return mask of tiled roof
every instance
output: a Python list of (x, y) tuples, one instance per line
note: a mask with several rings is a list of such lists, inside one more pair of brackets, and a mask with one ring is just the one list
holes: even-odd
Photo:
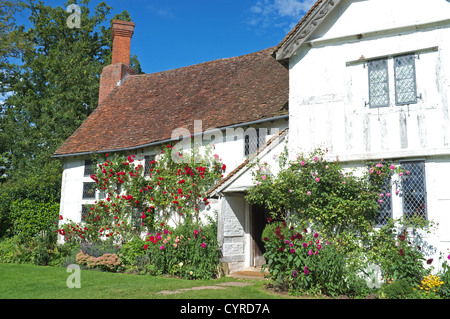
[(153, 143), (170, 139), (173, 129), (183, 127), (194, 133), (194, 120), (202, 120), (203, 129), (217, 128), (274, 117), (282, 114), (282, 108), (288, 103), (288, 70), (275, 60), (271, 54), (275, 48), (269, 48), (258, 52), (236, 57), (216, 60), (195, 65), (152, 74), (136, 75), (128, 75), (120, 86), (116, 87), (62, 146), (55, 152), (54, 156), (67, 156), (76, 154), (101, 152), (136, 148)]

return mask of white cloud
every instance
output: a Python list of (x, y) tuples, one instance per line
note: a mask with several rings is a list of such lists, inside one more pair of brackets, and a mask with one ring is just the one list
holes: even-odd
[(288, 17), (293, 17), (297, 18), (300, 17), (312, 7), (316, 0), (306, 0), (302, 1), (298, 0), (274, 0), (274, 8), (278, 13), (279, 16), (283, 17), (287, 16)]
[(171, 18), (175, 17), (175, 16), (172, 10), (167, 6), (163, 7), (161, 6), (157, 6), (150, 4), (148, 5), (146, 5), (146, 10), (147, 9), (151, 12), (159, 16), (167, 18)]
[(255, 4), (249, 9), (250, 13), (250, 16), (247, 21), (248, 24), (259, 28), (275, 27), (278, 28), (283, 28), (283, 32), (288, 32), (300, 21), (303, 16), (314, 4), (317, 0), (257, 0)]

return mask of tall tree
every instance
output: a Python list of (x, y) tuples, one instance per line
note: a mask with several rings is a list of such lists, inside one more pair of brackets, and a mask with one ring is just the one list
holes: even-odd
[[(91, 12), (89, 5), (90, 0), (68, 0), (63, 7), (52, 7), (30, 0), (0, 0), (0, 238), (6, 234), (11, 223), (9, 216), (12, 202), (26, 198), (38, 203), (59, 202), (62, 167), (60, 161), (50, 161), (51, 155), (81, 124), (98, 104), (99, 78), (103, 67), (111, 63), (112, 45), (110, 20), (115, 19), (132, 20), (126, 11), (109, 18), (112, 8), (104, 2), (99, 3)], [(21, 8), (29, 15), (30, 27), (16, 26), (14, 22), (14, 14)], [(66, 10), (70, 4), (77, 4), (80, 8), (80, 24), (73, 27), (68, 21), (73, 13)], [(140, 74), (142, 72), (137, 57), (132, 55), (131, 64)], [(7, 92), (6, 99), (1, 99), (1, 94)]]
[[(27, 31), (23, 25), (12, 32), (25, 41), (20, 63), (9, 67), (9, 72), (4, 80), (12, 94), (4, 101), (3, 129), (10, 147), (11, 163), (14, 171), (23, 171), (30, 168), (29, 164), (39, 167), (45, 163), (58, 146), (76, 130), (98, 104), (99, 76), (104, 66), (110, 63), (112, 46), (110, 25), (104, 25), (112, 8), (104, 2), (99, 3), (91, 13), (89, 7), (89, 0), (80, 0), (81, 14), (79, 27), (71, 27), (68, 21), (71, 12), (67, 12), (67, 7), (74, 2), (69, 0), (64, 7), (49, 7), (40, 2), (36, 3), (32, 0), (28, 0), (27, 7), (30, 11), (31, 26)], [(129, 14), (124, 12), (113, 17), (130, 20)], [(139, 62), (134, 64), (140, 72)]]

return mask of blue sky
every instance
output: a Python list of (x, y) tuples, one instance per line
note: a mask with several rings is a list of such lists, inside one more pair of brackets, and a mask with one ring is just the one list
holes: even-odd
[[(257, 51), (277, 45), (315, 2), (314, 0), (156, 0), (104, 0), (113, 8), (111, 16), (124, 10), (128, 11), (136, 25), (131, 45), (131, 53), (137, 55), (145, 73), (150, 73), (167, 70), (222, 58), (237, 56)], [(63, 7), (67, 0), (43, 0), (44, 4)], [(91, 0), (90, 6), (95, 7), (102, 0)]]

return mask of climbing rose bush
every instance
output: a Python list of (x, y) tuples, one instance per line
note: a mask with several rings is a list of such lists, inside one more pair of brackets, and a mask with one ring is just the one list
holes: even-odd
[(199, 221), (200, 214), (209, 204), (206, 193), (214, 184), (220, 180), (226, 167), (216, 154), (212, 155), (212, 148), (207, 148), (202, 154), (192, 146), (192, 150), (177, 151), (175, 156), (181, 158), (190, 154), (191, 161), (174, 161), (171, 152), (173, 146), (169, 144), (162, 148), (159, 155), (150, 164), (149, 172), (144, 175), (144, 167), (141, 160), (134, 155), (123, 156), (116, 154), (112, 156), (106, 155), (95, 160), (97, 163), (95, 173), (90, 176), (95, 183), (95, 189), (103, 194), (103, 198), (96, 201), (82, 217), (82, 223), (76, 223), (70, 222), (63, 225), (58, 232), (68, 240), (82, 240), (92, 242), (107, 239), (111, 239), (116, 242), (124, 243), (144, 233), (151, 232), (161, 223), (167, 224), (170, 218), (181, 225), (185, 219)]
[(324, 160), (325, 151), (318, 149), (308, 155), (300, 155), (294, 160), (287, 162), (285, 153), (280, 156), (280, 172), (275, 176), (270, 174), (271, 168), (265, 163), (255, 162), (255, 168), (253, 172), (254, 186), (249, 189), (246, 199), (251, 203), (265, 207), (270, 210), (273, 217), (289, 218), (308, 224), (313, 224), (314, 228), (331, 236), (336, 236), (349, 230), (359, 233), (365, 232), (372, 227), (373, 220), (378, 211), (377, 201), (379, 192), (373, 186), (366, 174), (358, 175), (352, 171), (344, 170), (338, 161), (331, 162)]

